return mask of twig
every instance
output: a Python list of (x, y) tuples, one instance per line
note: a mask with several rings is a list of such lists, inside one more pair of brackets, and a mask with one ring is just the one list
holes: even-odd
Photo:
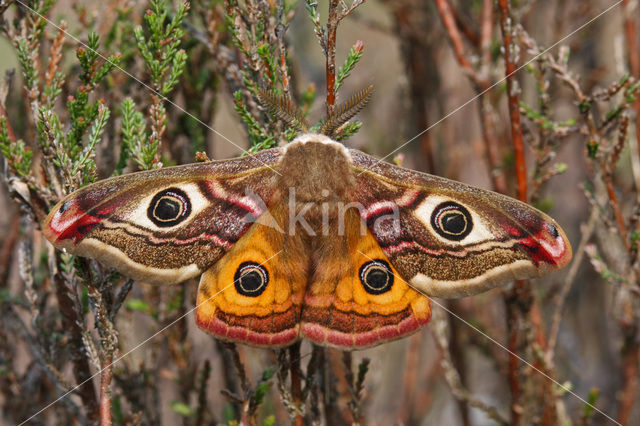
[(435, 0), (436, 5), (441, 18), (454, 50), (457, 61), (469, 79), (473, 81), (476, 86), (487, 86), (486, 82), (480, 80), (475, 70), (465, 55), (465, 49), (463, 45), (462, 37), (460, 33), (454, 16), (447, 0)]
[(558, 297), (552, 317), (552, 323), (549, 334), (547, 350), (545, 356), (546, 361), (549, 365), (553, 365), (553, 359), (559, 331), (565, 301), (574, 281), (585, 254), (585, 249), (594, 231), (595, 226), (600, 215), (597, 208), (592, 207), (591, 212), (585, 226), (582, 229), (580, 242), (575, 252), (571, 266), (566, 276)]
[(506, 425), (510, 423), (495, 408), (475, 398), (462, 384), (458, 373), (454, 366), (449, 348), (448, 337), (448, 325), (446, 317), (440, 308), (434, 307), (432, 311), (432, 318), (433, 324), (432, 328), (435, 340), (443, 355), (441, 364), (445, 372), (445, 378), (456, 398), (465, 401), (470, 405), (481, 410), (490, 418), (499, 424)]
[[(68, 393), (72, 386), (64, 380), (63, 375), (46, 357), (37, 343), (28, 331), (27, 327), (19, 316), (9, 304), (0, 304), (0, 312), (2, 313), (3, 325), (7, 325), (7, 328), (11, 330), (22, 340), (27, 343), (30, 353), (37, 362), (44, 370), (47, 376), (55, 385), (58, 390), (59, 395), (64, 395)], [(68, 409), (82, 425), (86, 425), (90, 423), (95, 423), (95, 421), (89, 421), (83, 415), (78, 407), (72, 398), (63, 398), (62, 401)], [(77, 391), (82, 396), (79, 388)], [(29, 409), (29, 415), (33, 411)]]
[[(623, 0), (625, 34), (630, 72), (631, 76), (638, 81), (640, 80), (640, 46), (638, 46), (637, 37), (636, 24), (638, 5), (638, 1)], [(635, 130), (637, 150), (631, 150), (632, 155), (637, 155), (640, 150), (640, 99), (637, 95), (632, 105), (635, 112)], [(637, 225), (636, 230), (640, 231), (640, 220)], [(640, 188), (636, 188), (636, 192), (640, 194)]]
[[(58, 304), (63, 322), (63, 327), (69, 335), (69, 348), (71, 356), (71, 360), (74, 366), (73, 370), (77, 384), (87, 381), (91, 376), (88, 356), (85, 350), (83, 340), (83, 329), (85, 322), (79, 307), (78, 297), (74, 286), (62, 273), (57, 266), (62, 264), (61, 253), (56, 250), (55, 259), (55, 271), (53, 275), (53, 280)], [(99, 417), (99, 411), (98, 398), (95, 392), (93, 381), (90, 381), (79, 388), (78, 390), (84, 405), (87, 409), (87, 417), (92, 421), (96, 421)]]
[(101, 366), (101, 372), (100, 376), (101, 380), (100, 387), (100, 419), (101, 425), (112, 425), (111, 414), (111, 391), (110, 387), (112, 379), (112, 362), (113, 358), (109, 356), (104, 358), (104, 362)]
[(296, 342), (288, 348), (289, 356), (289, 366), (291, 378), (291, 394), (293, 398), (293, 403), (297, 408), (294, 423), (297, 426), (303, 426), (304, 422), (303, 411), (302, 406), (304, 402), (302, 399), (301, 372), (300, 365), (301, 358), (300, 357), (300, 342)]
[(20, 226), (20, 216), (16, 214), (11, 218), (9, 232), (4, 241), (0, 250), (0, 287), (7, 286), (7, 279), (9, 271), (9, 266), (12, 262), (12, 255), (18, 238)]
[(638, 375), (640, 356), (640, 346), (637, 339), (638, 327), (634, 324), (629, 323), (623, 324), (621, 326), (624, 338), (624, 342), (622, 350), (622, 354), (624, 385), (621, 394), (621, 399), (618, 418), (617, 420), (624, 425), (630, 424), (631, 417), (633, 408), (637, 406), (638, 385), (640, 385)]
[(240, 384), (242, 395), (238, 396), (227, 390), (223, 389), (221, 392), (235, 402), (241, 405), (240, 414), (240, 423), (244, 425), (252, 425), (255, 423), (251, 406), (252, 398), (252, 386), (246, 374), (245, 368), (243, 364), (236, 344), (231, 342), (221, 342), (222, 345), (230, 351), (237, 375), (240, 380)]
[[(207, 386), (211, 371), (211, 365), (208, 359), (204, 361), (203, 369), (200, 376), (198, 394), (198, 404), (196, 412), (195, 423), (196, 426), (200, 426), (205, 424), (205, 415), (208, 411), (207, 406)], [(215, 424), (219, 423), (216, 421), (211, 421), (211, 423)]]
[(404, 424), (411, 424), (413, 421), (412, 414), (413, 416), (416, 400), (416, 392), (418, 377), (417, 372), (420, 365), (420, 349), (423, 334), (419, 332), (410, 337), (407, 347), (405, 357), (402, 388), (404, 392), (403, 399), (398, 414), (398, 420)]
[(314, 422), (319, 423), (321, 414), (320, 413), (318, 397), (319, 389), (322, 377), (321, 376), (324, 354), (324, 349), (320, 346), (314, 344), (312, 350), (311, 357), (307, 365), (305, 385), (302, 394), (302, 401), (309, 401), (309, 412)]
[(282, 23), (284, 20), (284, 6), (282, 2), (278, 2), (277, 9), (278, 23), (275, 30), (277, 41), (277, 45), (279, 64), (279, 71), (281, 75), (282, 87), (284, 96), (290, 99), (291, 98), (289, 84), (290, 78), (286, 58), (286, 49), (285, 40), (286, 26)]
[(490, 47), (493, 30), (492, 13), (492, 1), (484, 0), (482, 14), (482, 36), (480, 48), (481, 66), (479, 71), (475, 69), (467, 59), (461, 36), (454, 16), (454, 12), (446, 0), (436, 0), (438, 11), (455, 53), (456, 59), (479, 95), (478, 105), (480, 114), (482, 134), (492, 182), (494, 190), (503, 193), (507, 192), (506, 181), (502, 172), (498, 151), (498, 142), (495, 137), (493, 129), (495, 125), (491, 116), (491, 109), (487, 92), (491, 85), (489, 78), (489, 67), (491, 63), (491, 56)]
[(341, 402), (349, 399), (349, 385), (347, 382), (347, 376), (343, 358), (342, 351), (331, 348), (326, 349), (326, 357), (327, 365), (326, 367), (325, 388), (324, 387), (326, 418), (328, 423), (353, 424), (355, 419), (354, 419), (350, 410), (343, 408)]
[(500, 24), (503, 40), (506, 81), (512, 140), (514, 152), (517, 184), (517, 198), (524, 202), (527, 202), (527, 175), (520, 115), (519, 98), (519, 89), (517, 85), (514, 81), (517, 68), (517, 64), (515, 61), (515, 44), (513, 40), (512, 25), (512, 20), (509, 9), (509, 0), (498, 0), (500, 15)]
[(612, 177), (611, 173), (606, 171), (603, 174), (603, 179), (605, 183), (611, 207), (614, 214), (621, 238), (622, 238), (626, 248), (628, 252), (631, 248), (629, 240), (625, 223), (617, 198), (613, 184)]
[[(231, 349), (228, 344), (218, 339), (214, 339), (216, 347), (221, 358), (222, 364), (222, 373), (224, 389), (228, 389), (229, 393), (234, 394), (240, 390), (240, 387), (237, 381), (238, 377), (234, 372), (234, 361)], [(236, 418), (240, 415), (236, 405), (232, 405), (233, 414)]]
[(336, 37), (338, 21), (338, 17), (337, 8), (340, 0), (329, 0), (329, 6), (328, 19), (326, 27), (327, 31), (326, 69), (326, 88), (327, 92), (326, 97), (326, 111), (327, 117), (332, 116), (335, 102), (335, 87), (336, 67), (335, 63)]
[(128, 277), (122, 287), (118, 293), (111, 309), (109, 313), (109, 317), (110, 321), (114, 321), (116, 315), (119, 311), (127, 297), (133, 286), (134, 280), (129, 278)]
[(489, 79), (489, 68), (491, 64), (491, 46), (493, 35), (493, 0), (483, 0), (483, 6), (481, 18), (480, 48), (481, 54), (481, 62), (480, 73), (485, 81)]
[(327, 91), (326, 100), (326, 107), (327, 117), (332, 116), (335, 107), (336, 95), (335, 90), (336, 68), (335, 62), (336, 42), (337, 28), (341, 20), (343, 19), (356, 9), (365, 0), (354, 0), (349, 8), (344, 8), (338, 13), (338, 7), (341, 2), (340, 0), (329, 0), (329, 5), (328, 18), (326, 26), (327, 41), (326, 58), (326, 87)]
[(112, 422), (112, 401), (111, 386), (113, 375), (113, 361), (118, 345), (118, 339), (117, 332), (112, 321), (110, 319), (110, 314), (107, 309), (108, 289), (103, 289), (92, 279), (87, 262), (80, 262), (86, 269), (82, 272), (86, 281), (90, 305), (95, 316), (95, 322), (100, 338), (100, 349), (99, 353), (100, 365), (100, 420), (102, 425), (110, 425)]

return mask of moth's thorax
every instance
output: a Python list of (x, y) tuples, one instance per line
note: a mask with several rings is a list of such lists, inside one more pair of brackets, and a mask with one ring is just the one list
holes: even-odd
[(296, 139), (286, 146), (286, 150), (281, 162), (281, 173), (279, 189), (285, 194), (295, 193), (295, 200), (302, 202), (311, 202), (342, 201), (347, 197), (349, 189), (353, 187), (354, 180), (349, 153), (343, 145), (330, 139), (324, 135), (307, 134)]

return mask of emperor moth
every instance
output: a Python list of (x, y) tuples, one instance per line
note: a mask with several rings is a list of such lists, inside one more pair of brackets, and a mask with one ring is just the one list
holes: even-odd
[(415, 332), (431, 318), (429, 297), (458, 297), (476, 294), (512, 280), (534, 277), (562, 268), (571, 259), (571, 248), (564, 232), (552, 218), (524, 203), (499, 194), (385, 163), (319, 134), (305, 133), (286, 145), (235, 159), (171, 167), (110, 178), (77, 190), (54, 207), (42, 225), (43, 233), (55, 246), (81, 256), (92, 257), (136, 279), (156, 284), (174, 284), (201, 275), (196, 312), (197, 326), (219, 338), (259, 346), (286, 346), (304, 337), (316, 343), (347, 349), (370, 347)]

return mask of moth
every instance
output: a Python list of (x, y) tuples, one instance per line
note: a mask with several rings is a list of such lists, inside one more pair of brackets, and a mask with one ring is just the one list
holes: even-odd
[(413, 333), (430, 320), (430, 297), (452, 298), (477, 294), (511, 280), (535, 277), (562, 267), (571, 259), (571, 247), (563, 231), (552, 218), (528, 205), (502, 195), (386, 163), (357, 150), (350, 149), (322, 134), (303, 134), (286, 145), (239, 158), (166, 168), (110, 178), (77, 190), (54, 207), (42, 225), (44, 235), (55, 247), (100, 261), (137, 280), (164, 285), (175, 284), (200, 275), (196, 313), (197, 326), (218, 338), (263, 347), (283, 347), (305, 337), (317, 344), (349, 349), (369, 347)]

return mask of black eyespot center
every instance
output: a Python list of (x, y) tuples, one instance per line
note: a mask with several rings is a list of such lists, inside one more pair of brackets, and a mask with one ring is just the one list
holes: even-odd
[(458, 235), (463, 233), (466, 229), (467, 225), (467, 221), (465, 216), (462, 213), (455, 211), (444, 214), (442, 217), (440, 225), (445, 231), (449, 233)]
[(375, 259), (377, 260), (370, 261), (362, 265), (359, 272), (360, 280), (364, 288), (368, 293), (376, 295), (385, 293), (391, 290), (394, 280), (394, 276), (388, 263), (384, 260), (380, 259)]
[(431, 217), (431, 224), (434, 230), (441, 236), (446, 239), (453, 241), (461, 241), (473, 230), (473, 223), (471, 215), (465, 207), (453, 201), (440, 203), (434, 210)]
[(234, 284), (237, 292), (242, 295), (250, 297), (256, 297), (263, 293), (265, 290), (269, 281), (269, 274), (265, 267), (255, 262), (248, 261), (239, 265), (234, 277)]
[(158, 193), (154, 196), (149, 205), (147, 212), (149, 218), (157, 227), (169, 227), (177, 225), (186, 219), (191, 214), (191, 204), (189, 198), (185, 192), (177, 188), (169, 188)]

